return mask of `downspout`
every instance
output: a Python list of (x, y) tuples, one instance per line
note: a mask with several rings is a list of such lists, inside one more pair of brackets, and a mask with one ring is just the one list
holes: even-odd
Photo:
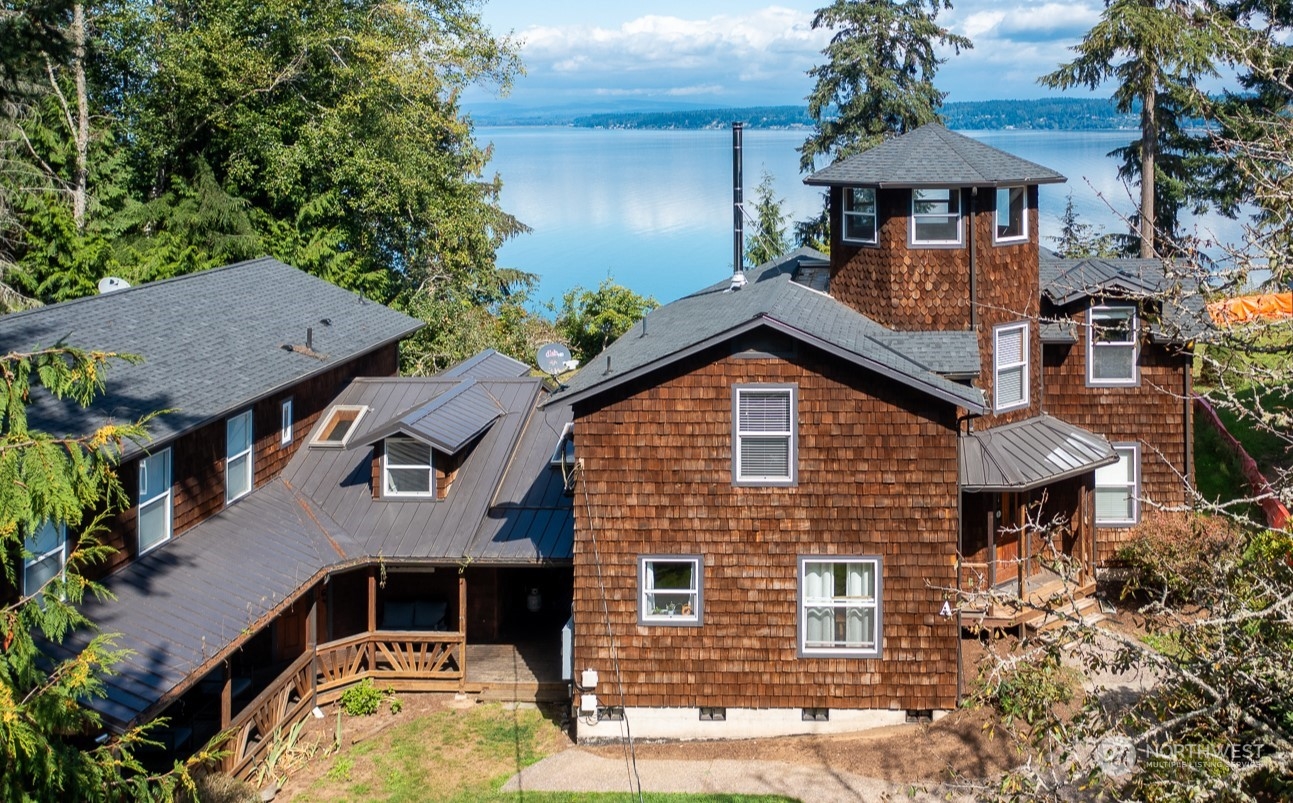
[(1192, 377), (1193, 351), (1192, 344), (1187, 343), (1186, 357), (1183, 368), (1184, 377), (1183, 382), (1184, 426), (1183, 431), (1185, 464), (1183, 468), (1188, 483), (1192, 488), (1196, 487), (1196, 480), (1193, 459), (1193, 398)]
[(970, 252), (969, 265), (970, 274), (969, 278), (970, 314), (969, 319), (971, 331), (977, 332), (978, 328), (977, 313), (977, 265), (975, 241), (976, 205), (978, 193), (978, 187), (971, 187), (971, 202), (970, 206), (968, 243)]

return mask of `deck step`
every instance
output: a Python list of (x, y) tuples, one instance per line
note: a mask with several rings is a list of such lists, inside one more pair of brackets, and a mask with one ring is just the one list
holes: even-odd
[(563, 682), (485, 682), (477, 696), (478, 701), (505, 702), (553, 702), (569, 700), (569, 686)]
[[(1066, 604), (1061, 611), (1065, 616), (1075, 616), (1088, 625), (1102, 620), (1104, 616), (1100, 609), (1099, 602), (1093, 595), (1076, 601), (1075, 606)], [(1060, 616), (1051, 615), (1040, 611), (1022, 623), (1028, 635), (1034, 634), (1059, 628), (1070, 620)]]

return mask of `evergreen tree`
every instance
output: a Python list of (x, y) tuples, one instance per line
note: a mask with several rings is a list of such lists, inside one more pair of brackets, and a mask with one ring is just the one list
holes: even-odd
[[(1179, 0), (1109, 0), (1098, 23), (1074, 49), (1078, 57), (1039, 79), (1042, 85), (1063, 90), (1082, 85), (1094, 90), (1110, 78), (1117, 81), (1114, 98), (1120, 111), (1128, 112), (1138, 103), (1140, 108), (1140, 139), (1132, 145), (1134, 152), (1125, 152), (1121, 176), (1140, 176), (1141, 194), (1138, 217), (1134, 220), (1140, 244), (1139, 253), (1144, 259), (1154, 256), (1167, 241), (1175, 239), (1179, 211), (1195, 193), (1186, 187), (1192, 163), (1203, 151), (1203, 143), (1189, 143), (1181, 123), (1200, 108), (1194, 103), (1198, 79), (1216, 74), (1213, 63), (1217, 48), (1208, 26), (1196, 14), (1193, 4)], [(1157, 176), (1167, 174), (1162, 191), (1157, 190)]]
[(833, 29), (834, 35), (823, 52), (827, 61), (808, 72), (817, 81), (807, 101), (816, 129), (800, 148), (802, 172), (811, 172), (818, 157), (837, 159), (862, 151), (893, 135), (901, 134), (927, 123), (941, 120), (937, 112), (946, 94), (934, 88), (934, 76), (944, 60), (935, 54), (936, 47), (950, 47), (955, 53), (973, 46), (968, 38), (952, 33), (935, 21), (940, 10), (952, 8), (951, 0), (837, 0), (816, 12), (811, 27)]
[(576, 286), (563, 295), (562, 304), (556, 315), (556, 329), (558, 334), (570, 347), (573, 356), (586, 364), (660, 304), (652, 297), (644, 297), (606, 278), (595, 291)]
[(1062, 258), (1098, 257), (1105, 258), (1117, 256), (1120, 250), (1115, 236), (1098, 230), (1090, 224), (1081, 221), (1074, 205), (1072, 191), (1068, 195), (1064, 211), (1060, 217), (1061, 228), (1059, 236), (1049, 238), (1056, 243), (1055, 253)]
[(783, 210), (783, 199), (776, 197), (774, 179), (770, 172), (765, 170), (757, 189), (754, 211), (754, 228), (746, 234), (745, 258), (748, 265), (756, 266), (775, 259), (790, 250), (787, 235), (787, 218)]
[[(110, 424), (81, 437), (58, 437), (29, 428), (26, 407), (33, 395), (46, 394), (83, 405), (102, 392), (109, 363), (125, 357), (111, 353), (82, 351), (60, 345), (0, 356), (0, 547), (7, 584), (22, 591), (16, 600), (0, 607), (0, 763), (0, 799), (8, 801), (43, 800), (123, 801), (130, 800), (170, 800), (179, 785), (192, 785), (185, 766), (166, 776), (150, 776), (133, 755), (148, 736), (137, 729), (97, 744), (91, 740), (102, 728), (99, 716), (83, 702), (106, 694), (101, 677), (126, 654), (113, 648), (111, 635), (95, 634), (79, 651), (51, 650), (74, 630), (93, 627), (77, 607), (88, 593), (102, 598), (106, 591), (80, 574), (85, 565), (103, 560), (111, 550), (93, 537), (107, 516), (125, 500), (113, 467), (124, 440), (143, 437), (143, 422)], [(43, 528), (74, 528), (63, 571), (50, 577), (40, 588), (25, 587), (24, 559), (34, 557), (32, 550)], [(194, 766), (212, 757), (203, 751), (188, 766)]]

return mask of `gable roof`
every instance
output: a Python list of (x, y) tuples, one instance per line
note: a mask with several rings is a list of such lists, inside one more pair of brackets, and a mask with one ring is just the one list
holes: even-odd
[[(260, 398), (411, 334), (423, 323), (273, 259), (263, 258), (0, 317), (0, 354), (63, 342), (73, 346), (140, 355), (142, 364), (113, 363), (109, 369), (106, 391), (87, 408), (55, 400), (43, 393), (35, 396), (30, 412), (32, 426), (56, 434), (84, 434), (110, 421), (133, 420), (166, 408), (174, 411), (153, 419), (148, 428), (156, 444), (239, 410)], [(315, 356), (284, 348), (305, 345), (310, 328)], [(124, 457), (137, 453), (142, 447), (127, 442)]]
[[(455, 454), (505, 412), (496, 399), (476, 379), (464, 379), (446, 389), (437, 386), (438, 395), (382, 424), (359, 440), (351, 438), (348, 443), (368, 445), (396, 434), (403, 434), (424, 442), (450, 455)], [(435, 386), (427, 385), (428, 393)]]
[(1119, 258), (1061, 258), (1048, 249), (1041, 249), (1039, 260), (1039, 274), (1042, 294), (1056, 306), (1065, 306), (1091, 298), (1155, 299), (1161, 302), (1161, 314), (1150, 326), (1151, 337), (1160, 342), (1174, 342), (1197, 338), (1210, 328), (1210, 321), (1199, 290), (1169, 276), (1168, 266), (1161, 259)]
[(1002, 186), (1028, 184), (1062, 183), (1068, 179), (1050, 169), (949, 130), (937, 123), (929, 123), (901, 136), (892, 138), (864, 152), (842, 159), (806, 178), (805, 184), (823, 186), (875, 186), (883, 188), (969, 186)]
[(728, 291), (728, 280), (654, 310), (571, 378), (551, 399), (570, 405), (759, 327), (772, 329), (945, 401), (982, 413), (985, 408), (981, 390), (946, 379), (936, 368), (956, 368), (950, 374), (979, 369), (978, 345), (973, 333), (896, 332), (886, 328), (831, 297), (792, 280), (800, 263), (816, 264), (826, 258), (819, 251), (803, 248), (746, 272), (747, 284), (739, 291)]

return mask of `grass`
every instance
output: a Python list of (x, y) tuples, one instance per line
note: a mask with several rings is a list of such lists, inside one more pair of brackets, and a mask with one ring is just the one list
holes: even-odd
[[(551, 793), (530, 791), (505, 793), (499, 789), (516, 772), (559, 750), (564, 745), (557, 727), (536, 709), (509, 710), (494, 703), (463, 711), (445, 710), (426, 714), (382, 731), (326, 759), (320, 776), (292, 800), (299, 801), (379, 800), (394, 803), (421, 801), (464, 803), (479, 801), (526, 801), (530, 803), (604, 803), (638, 801), (636, 794)], [(691, 803), (704, 800), (719, 803), (785, 803), (792, 798), (769, 796), (648, 794), (643, 798), (652, 803)]]

